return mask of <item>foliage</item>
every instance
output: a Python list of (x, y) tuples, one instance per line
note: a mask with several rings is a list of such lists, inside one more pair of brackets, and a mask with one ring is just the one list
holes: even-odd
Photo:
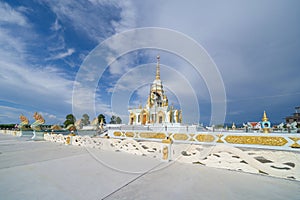
[(103, 123), (106, 124), (105, 116), (103, 114), (99, 114), (98, 117), (98, 121), (100, 124), (101, 120), (102, 119), (103, 119)]
[(71, 124), (75, 124), (76, 120), (75, 116), (72, 114), (68, 114), (66, 117), (66, 119), (64, 123), (65, 128), (66, 127), (70, 125)]
[(285, 124), (284, 123), (283, 128), (287, 128), (287, 124)]
[[(218, 124), (214, 126), (217, 130), (218, 129), (224, 128), (224, 125), (222, 124)], [(231, 126), (230, 125), (230, 127), (231, 127)]]
[(117, 124), (121, 124), (122, 123), (122, 119), (119, 117), (117, 117), (116, 122)]
[(14, 129), (15, 128), (15, 124), (0, 124), (0, 129)]
[(122, 122), (121, 118), (117, 116), (113, 115), (111, 118), (110, 124), (121, 124)]
[(82, 118), (83, 117), (81, 120), (82, 125), (84, 125), (85, 126), (90, 124), (89, 118), (88, 114), (83, 114)]

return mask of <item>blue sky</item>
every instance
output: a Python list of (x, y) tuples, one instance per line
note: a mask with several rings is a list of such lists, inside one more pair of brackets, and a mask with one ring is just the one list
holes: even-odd
[[(32, 116), (35, 111), (42, 113), (48, 123), (63, 123), (65, 116), (74, 111), (74, 87), (76, 87), (78, 74), (84, 62), (96, 47), (108, 38), (135, 28), (150, 27), (158, 27), (170, 29), (184, 34), (202, 46), (215, 64), (222, 78), (226, 93), (226, 123), (236, 122), (259, 121), (265, 109), (271, 121), (280, 123), (284, 117), (294, 112), (294, 107), (300, 105), (300, 78), (299, 74), (300, 64), (300, 2), (295, 0), (213, 1), (130, 1), (86, 0), (70, 1), (33, 0), (31, 1), (0, 1), (0, 123), (19, 123), (19, 114), (24, 114), (33, 122)], [(190, 64), (175, 54), (157, 49), (140, 49), (120, 56), (111, 66), (104, 66), (104, 72), (97, 83), (97, 87), (92, 89), (94, 93), (94, 105), (87, 103), (85, 97), (90, 97), (82, 91), (80, 111), (75, 114), (80, 119), (83, 113), (88, 113), (92, 119), (101, 112), (109, 119), (112, 114), (118, 115), (127, 123), (127, 107), (145, 104), (150, 84), (155, 76), (156, 55), (160, 53), (162, 68), (161, 77), (169, 98), (169, 102), (183, 109), (184, 121), (194, 123), (199, 120), (206, 124), (210, 123), (212, 102), (205, 77), (196, 76)], [(126, 99), (117, 96), (127, 90)], [(91, 71), (90, 75), (97, 74), (97, 71)], [(195, 101), (198, 107), (194, 108)], [(130, 45), (131, 40), (125, 45)]]

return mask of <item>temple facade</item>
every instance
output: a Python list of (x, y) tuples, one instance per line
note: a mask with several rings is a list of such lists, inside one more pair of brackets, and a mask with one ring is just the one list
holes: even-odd
[(155, 79), (152, 84), (150, 88), (150, 92), (147, 101), (146, 105), (144, 107), (140, 106), (139, 108), (129, 109), (129, 125), (143, 125), (161, 123), (159, 124), (174, 123), (182, 123), (182, 115), (181, 110), (175, 109), (171, 106), (169, 106), (168, 99), (164, 91), (162, 82), (160, 78), (160, 58), (161, 57), (157, 56), (156, 75)]

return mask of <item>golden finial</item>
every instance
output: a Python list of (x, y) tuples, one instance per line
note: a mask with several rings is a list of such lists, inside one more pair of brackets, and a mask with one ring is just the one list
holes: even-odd
[(264, 122), (268, 121), (267, 114), (266, 116), (266, 111), (264, 111), (262, 121)]
[(160, 66), (159, 65), (160, 61), (160, 57), (158, 54), (157, 58), (157, 62), (156, 71), (156, 80), (160, 80)]

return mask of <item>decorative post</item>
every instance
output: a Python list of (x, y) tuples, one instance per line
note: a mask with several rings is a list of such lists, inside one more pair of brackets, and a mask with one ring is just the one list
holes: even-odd
[(66, 138), (66, 140), (65, 144), (67, 145), (71, 145), (71, 140), (72, 142), (71, 138), (72, 140), (72, 136), (68, 135)]
[(166, 139), (162, 140), (162, 160), (165, 161), (171, 161), (171, 149), (172, 139), (168, 137)]
[(270, 133), (270, 130), (271, 124), (267, 117), (266, 112), (264, 111), (262, 120), (261, 125), (263, 132), (264, 133)]

